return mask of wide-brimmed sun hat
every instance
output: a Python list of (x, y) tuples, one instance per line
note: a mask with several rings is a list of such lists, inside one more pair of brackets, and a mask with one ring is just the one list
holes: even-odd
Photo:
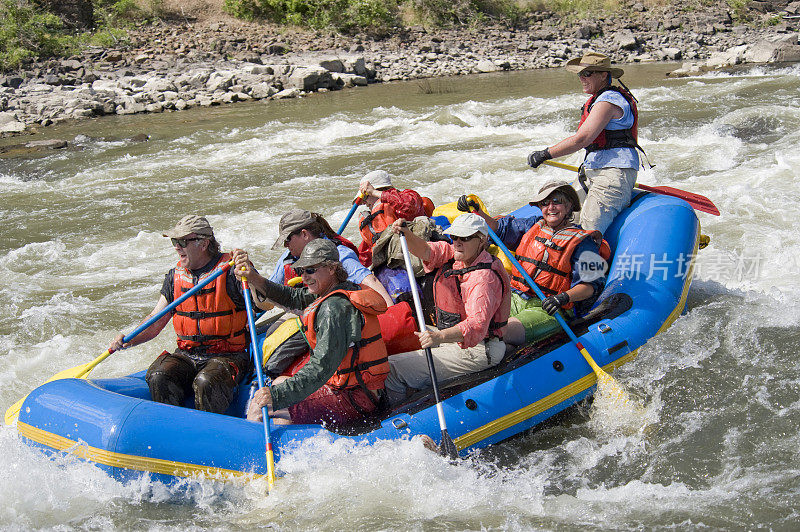
[(618, 78), (622, 76), (624, 72), (622, 68), (616, 67), (611, 65), (610, 58), (603, 54), (596, 52), (588, 52), (581, 57), (572, 59), (566, 63), (565, 68), (569, 71), (579, 74), (584, 71), (595, 72), (600, 71), (605, 72), (609, 72), (614, 79)]
[(530, 205), (538, 206), (538, 203), (549, 197), (553, 193), (557, 191), (564, 193), (573, 204), (573, 212), (580, 211), (581, 207), (579, 198), (575, 190), (569, 182), (561, 180), (552, 180), (544, 184), (540, 189), (536, 196), (530, 201)]

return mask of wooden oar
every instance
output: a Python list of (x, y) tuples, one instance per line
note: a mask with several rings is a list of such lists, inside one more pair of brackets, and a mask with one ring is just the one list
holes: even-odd
[[(230, 269), (235, 262), (231, 261), (222, 266), (180, 297), (143, 323), (128, 335), (123, 337), (123, 344), (129, 342), (187, 299), (192, 296), (215, 279)], [(45, 383), (60, 379), (73, 378), (86, 378), (93, 368), (116, 351), (109, 349), (91, 362), (64, 370), (47, 379)], [(21, 407), (27, 395), (10, 406), (5, 413), (5, 425), (12, 425), (17, 418)]]
[[(641, 190), (658, 194), (676, 197), (684, 200), (688, 203), (696, 210), (712, 214), (719, 217), (720, 212), (711, 200), (702, 195), (666, 186), (651, 186), (640, 184), (634, 186)], [(575, 172), (579, 172), (579, 167), (551, 160), (548, 160), (543, 163), (555, 167)]]
[[(255, 329), (251, 299), (251, 294), (246, 277), (242, 276), (242, 282), (246, 309), (248, 318), (253, 362), (255, 366), (259, 388), (265, 388), (265, 380), (263, 375), (262, 360), (257, 344)], [(270, 431), (270, 425), (267, 406), (262, 408), (264, 430), (265, 434), (268, 491), (272, 490), (274, 483), (276, 479), (274, 457)]]
[[(432, 353), (430, 348), (425, 348), (425, 352), (430, 378), (431, 378), (437, 414), (440, 426), (442, 439), (439, 449), (440, 454), (454, 459), (458, 457), (458, 451), (453, 441), (448, 432), (441, 402), (438, 383)], [(426, 329), (423, 312), (415, 278), (405, 235), (401, 232), (399, 235), (406, 269), (412, 293), (415, 308), (419, 331), (423, 333)]]

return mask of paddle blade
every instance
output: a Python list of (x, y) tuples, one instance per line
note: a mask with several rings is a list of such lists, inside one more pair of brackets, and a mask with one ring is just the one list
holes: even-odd
[[(88, 363), (64, 370), (54, 375), (48, 379), (43, 384), (57, 380), (71, 378), (86, 378), (89, 372), (93, 366), (92, 362)], [(27, 394), (12, 405), (6, 410), (4, 419), (6, 425), (12, 425), (17, 419), (22, 405), (27, 397)]]
[(439, 447), (439, 452), (442, 456), (446, 456), (451, 459), (454, 460), (458, 458), (458, 452), (457, 448), (455, 444), (449, 435), (446, 429), (442, 429), (442, 441)]
[(636, 188), (646, 191), (663, 195), (677, 197), (686, 201), (696, 210), (714, 215), (719, 216), (720, 212), (711, 200), (702, 195), (682, 190), (667, 186), (650, 186), (637, 183)]

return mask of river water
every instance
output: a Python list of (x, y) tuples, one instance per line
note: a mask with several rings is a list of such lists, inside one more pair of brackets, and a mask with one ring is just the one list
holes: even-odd
[[(686, 313), (669, 329), (639, 350), (639, 356), (614, 375), (647, 405), (649, 425), (632, 433), (608, 430), (583, 407), (542, 428), (452, 465), (410, 440), (359, 446), (314, 439), (285, 454), (280, 465), (284, 475), (267, 498), (262, 483), (224, 485), (206, 481), (186, 481), (179, 491), (145, 479), (122, 485), (86, 463), (47, 461), (20, 443), (13, 428), (0, 428), (0, 526), (4, 529), (398, 529), (413, 530), (548, 529), (797, 529), (800, 504), (800, 290), (796, 287), (800, 249), (800, 66), (750, 70), (675, 80), (663, 78), (672, 65), (629, 66), (624, 79), (641, 102), (641, 143), (657, 167), (639, 174), (641, 183), (672, 186), (709, 196), (722, 216), (698, 215), (712, 244), (700, 253)], [(324, 213), (335, 228), (343, 220), (361, 176), (372, 169), (388, 169), (399, 186), (413, 188), (441, 204), (467, 192), (480, 194), (492, 214), (513, 211), (548, 178), (572, 176), (557, 168), (528, 169), (525, 155), (566, 135), (573, 129), (583, 97), (574, 76), (559, 70), (510, 73), (382, 85), (286, 101), (248, 104), (170, 114), (105, 119), (50, 128), (36, 137), (74, 139), (74, 148), (39, 158), (0, 160), (0, 405), (4, 409), (55, 372), (96, 358), (118, 331), (130, 331), (155, 304), (164, 272), (176, 261), (173, 249), (160, 234), (185, 213), (206, 213), (224, 247), (247, 248), (262, 269), (278, 257), (271, 249), (281, 214), (295, 206)], [(93, 371), (93, 376), (119, 376), (145, 368), (157, 353), (172, 346), (175, 337), (167, 331), (149, 344), (115, 354)], [(124, 140), (139, 132), (152, 136), (142, 144)], [(564, 161), (579, 164), (577, 153)]]

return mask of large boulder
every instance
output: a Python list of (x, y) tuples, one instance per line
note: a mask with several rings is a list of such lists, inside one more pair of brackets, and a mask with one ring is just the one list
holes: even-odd
[(798, 45), (798, 38), (796, 33), (782, 36), (768, 40), (764, 40), (753, 45), (748, 49), (744, 56), (745, 62), (754, 63), (791, 62), (800, 60), (800, 45)]
[(305, 91), (313, 91), (322, 88), (331, 88), (336, 86), (330, 71), (322, 67), (308, 66), (310, 67), (298, 67), (292, 72), (287, 81), (287, 88), (296, 88)]
[(0, 133), (17, 133), (22, 132), (25, 128), (25, 124), (19, 121), (14, 113), (8, 112), (0, 112)]

